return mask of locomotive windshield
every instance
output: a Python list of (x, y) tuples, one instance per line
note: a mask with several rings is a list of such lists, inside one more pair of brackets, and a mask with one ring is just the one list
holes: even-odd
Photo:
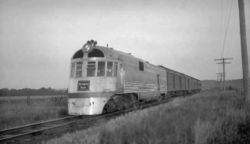
[[(92, 51), (88, 53), (88, 57), (104, 57), (104, 54), (101, 50), (97, 49), (93, 49)], [(84, 54), (81, 48), (80, 50), (79, 50), (73, 55), (73, 59), (82, 58), (83, 58)]]
[(97, 76), (104, 76), (105, 74), (105, 62), (103, 61), (99, 61), (98, 63)]
[(82, 77), (82, 66), (83, 62), (77, 62), (76, 65), (76, 77)]
[(78, 50), (73, 56), (73, 59), (82, 58), (84, 54), (82, 50)]
[(107, 76), (112, 76), (113, 70), (113, 62), (109, 62), (108, 60), (107, 65)]
[[(84, 77), (102, 77), (106, 76), (109, 77), (113, 77), (117, 76), (118, 62), (114, 61), (109, 61), (100, 60), (96, 61), (87, 61), (85, 65), (87, 66), (84, 66), (84, 64), (82, 61), (76, 62), (72, 62), (71, 65), (71, 73), (70, 75), (73, 79), (73, 77), (77, 78)], [(86, 73), (82, 72), (85, 71), (86, 71)]]
[(89, 61), (87, 65), (87, 75), (88, 77), (95, 76), (95, 66), (96, 62), (94, 61)]
[(94, 48), (93, 49), (86, 52), (84, 52), (84, 49), (81, 49), (76, 52), (73, 56), (71, 66), (71, 72), (70, 77), (74, 78), (89, 77), (113, 77), (117, 76), (117, 72), (118, 62), (111, 60), (107, 60), (104, 55), (103, 51), (99, 50), (101, 49)]
[(104, 57), (104, 56), (103, 52), (97, 49), (93, 49), (89, 54), (88, 52), (88, 57)]

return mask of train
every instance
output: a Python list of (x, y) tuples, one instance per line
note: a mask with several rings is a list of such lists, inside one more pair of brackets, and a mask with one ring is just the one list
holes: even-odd
[(95, 115), (112, 112), (118, 110), (124, 109), (138, 105), (138, 103), (156, 100), (160, 100), (167, 97), (170, 97), (199, 92), (201, 89), (201, 81), (195, 78), (160, 65), (154, 65), (142, 59), (136, 57), (129, 53), (126, 53), (107, 46), (99, 46), (96, 41), (92, 40), (86, 42), (79, 50), (74, 53), (71, 59), (69, 84), (68, 89), (68, 115)]

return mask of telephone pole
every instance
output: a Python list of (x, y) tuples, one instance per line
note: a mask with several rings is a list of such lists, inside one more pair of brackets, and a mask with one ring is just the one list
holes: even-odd
[(231, 60), (234, 58), (223, 58), (219, 59), (213, 59), (216, 61), (220, 61), (220, 62), (216, 64), (222, 64), (223, 68), (223, 74), (222, 72), (223, 80), (222, 78), (223, 84), (223, 90), (225, 90), (225, 72), (226, 74), (225, 69), (225, 64), (229, 64), (232, 62), (226, 62), (227, 60)]
[(247, 101), (250, 101), (249, 91), (248, 84), (249, 75), (248, 62), (247, 44), (246, 37), (246, 33), (245, 18), (244, 1), (245, 0), (238, 0), (239, 12), (240, 29), (241, 48), (242, 63), (243, 75), (243, 93)]

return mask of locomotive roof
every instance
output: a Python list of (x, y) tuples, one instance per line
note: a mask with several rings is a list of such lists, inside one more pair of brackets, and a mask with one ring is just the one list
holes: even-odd
[[(150, 64), (150, 63), (142, 59), (138, 58), (134, 56), (130, 53), (126, 53), (118, 50), (112, 49), (114, 48), (110, 47), (98, 46), (98, 45), (93, 47), (92, 46), (91, 50), (88, 51), (88, 53), (90, 53), (95, 50), (100, 50), (103, 54), (105, 58), (110, 59), (116, 59), (120, 60), (129, 59), (136, 59), (136, 60), (144, 62)], [(76, 55), (79, 55), (78, 53), (82, 53), (82, 54), (80, 54), (82, 58), (83, 56), (83, 49), (79, 49), (73, 56), (72, 58), (73, 60)], [(151, 65), (153, 65), (152, 63)]]
[[(139, 58), (134, 57), (132, 54), (123, 52), (121, 51), (116, 50), (111, 47), (96, 46), (95, 48), (99, 49), (99, 50), (103, 51), (106, 58), (118, 58), (119, 60), (119, 57), (123, 56), (132, 58), (139, 59)], [(142, 60), (141, 58), (140, 60)]]

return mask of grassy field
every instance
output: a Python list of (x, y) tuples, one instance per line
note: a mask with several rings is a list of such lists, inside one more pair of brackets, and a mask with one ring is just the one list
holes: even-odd
[(38, 122), (38, 121), (61, 117), (67, 115), (67, 98), (65, 97), (54, 97), (50, 98), (36, 99), (31, 99), (28, 101), (25, 99), (14, 99), (6, 100), (8, 99), (0, 100), (0, 129), (4, 129), (16, 126), (27, 124), (34, 122)]
[(54, 144), (64, 144), (68, 143), (85, 144), (227, 144), (250, 143), (250, 110), (249, 105), (247, 105), (242, 97), (233, 91), (222, 92), (218, 91), (206, 91), (188, 98), (176, 98), (173, 102), (155, 107), (127, 114), (112, 120), (104, 124), (70, 134), (66, 134), (60, 138), (57, 138), (43, 143)]

